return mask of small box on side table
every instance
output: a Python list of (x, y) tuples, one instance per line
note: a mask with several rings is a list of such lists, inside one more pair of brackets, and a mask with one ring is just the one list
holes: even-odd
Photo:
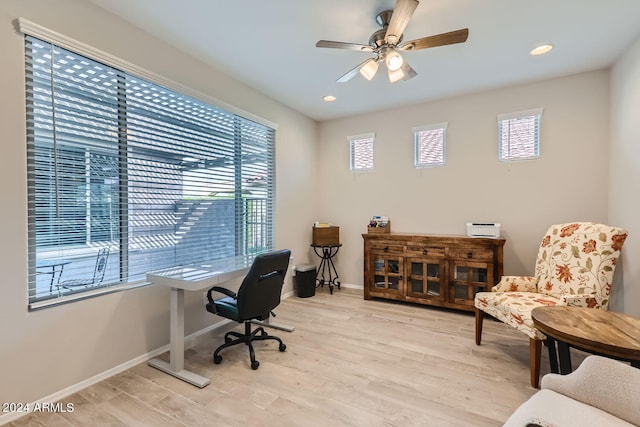
[(327, 226), (325, 227), (312, 227), (312, 246), (334, 246), (339, 244), (339, 226)]

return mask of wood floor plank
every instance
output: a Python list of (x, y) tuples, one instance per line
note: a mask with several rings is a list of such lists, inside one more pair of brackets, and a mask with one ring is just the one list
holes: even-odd
[(9, 426), (14, 427), (73, 427), (73, 424), (68, 421), (58, 413), (50, 412), (40, 412), (36, 413), (32, 413), (10, 423)]
[[(82, 392), (77, 393), (64, 400), (67, 403), (73, 404), (73, 412), (70, 412), (61, 414), (68, 422), (74, 426), (81, 426), (120, 427), (127, 427), (127, 424), (115, 417), (96, 402), (104, 402), (117, 396), (109, 391), (98, 396), (92, 393), (93, 400), (85, 399), (85, 390)], [(88, 388), (94, 390), (102, 388), (93, 386)], [(105, 391), (106, 387), (99, 391)], [(103, 381), (100, 385), (105, 385)], [(117, 394), (122, 394), (119, 390)]]
[[(277, 322), (296, 326), (293, 333), (268, 330), (283, 339), (287, 346), (286, 352), (279, 352), (277, 343), (270, 341), (256, 343), (256, 357), (261, 362), (258, 370), (251, 370), (247, 347), (242, 345), (226, 349), (221, 353), (223, 360), (219, 366), (212, 363), (212, 351), (223, 341), (226, 330), (214, 330), (185, 352), (185, 367), (211, 379), (211, 383), (201, 390), (143, 363), (66, 398), (62, 402), (75, 404), (75, 414), (31, 414), (13, 422), (14, 427), (47, 425), (74, 426), (84, 425), (143, 426), (297, 426), (376, 426), (387, 427), (438, 426), (500, 426), (516, 408), (536, 391), (529, 384), (529, 346), (527, 337), (499, 322), (485, 320), (482, 346), (474, 345), (474, 315), (450, 310), (378, 300), (364, 301), (361, 290), (347, 289), (335, 290), (333, 295), (319, 288), (313, 298), (286, 298), (277, 309)], [(543, 351), (542, 374), (548, 372), (548, 359)], [(242, 331), (242, 325), (229, 324), (229, 328)], [(579, 354), (574, 359), (576, 366), (584, 356)]]
[(111, 399), (100, 404), (103, 410), (111, 414), (126, 425), (132, 427), (142, 427), (151, 426), (164, 427), (185, 426), (186, 424), (179, 422), (168, 415), (144, 403), (133, 396), (122, 393)]

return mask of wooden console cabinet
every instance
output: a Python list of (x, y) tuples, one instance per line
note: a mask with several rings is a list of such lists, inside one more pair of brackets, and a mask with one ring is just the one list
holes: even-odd
[(473, 311), (475, 293), (481, 291), (489, 291), (499, 280), (503, 273), (503, 249), (505, 238), (473, 238), (465, 236), (392, 233), (384, 234), (363, 234), (364, 242), (364, 299), (381, 298)]

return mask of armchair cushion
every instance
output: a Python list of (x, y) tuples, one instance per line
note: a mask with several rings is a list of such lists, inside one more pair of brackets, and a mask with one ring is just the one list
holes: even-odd
[(534, 307), (560, 305), (566, 305), (565, 301), (553, 297), (534, 292), (484, 292), (476, 294), (474, 303), (477, 308), (497, 319), (528, 335), (530, 338), (544, 340), (545, 336), (534, 327), (531, 312)]

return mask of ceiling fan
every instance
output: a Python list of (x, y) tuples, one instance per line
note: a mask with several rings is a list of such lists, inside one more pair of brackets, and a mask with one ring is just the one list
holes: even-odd
[(316, 43), (316, 47), (346, 49), (374, 53), (375, 57), (366, 60), (336, 80), (341, 83), (349, 81), (359, 73), (368, 80), (373, 79), (377, 72), (380, 62), (387, 66), (389, 82), (394, 83), (401, 80), (409, 80), (418, 74), (402, 57), (401, 52), (415, 50), (466, 42), (469, 32), (467, 28), (413, 40), (403, 43), (402, 35), (418, 5), (419, 0), (397, 0), (394, 10), (383, 11), (377, 15), (376, 22), (383, 27), (371, 35), (368, 45), (335, 41), (321, 40)]

